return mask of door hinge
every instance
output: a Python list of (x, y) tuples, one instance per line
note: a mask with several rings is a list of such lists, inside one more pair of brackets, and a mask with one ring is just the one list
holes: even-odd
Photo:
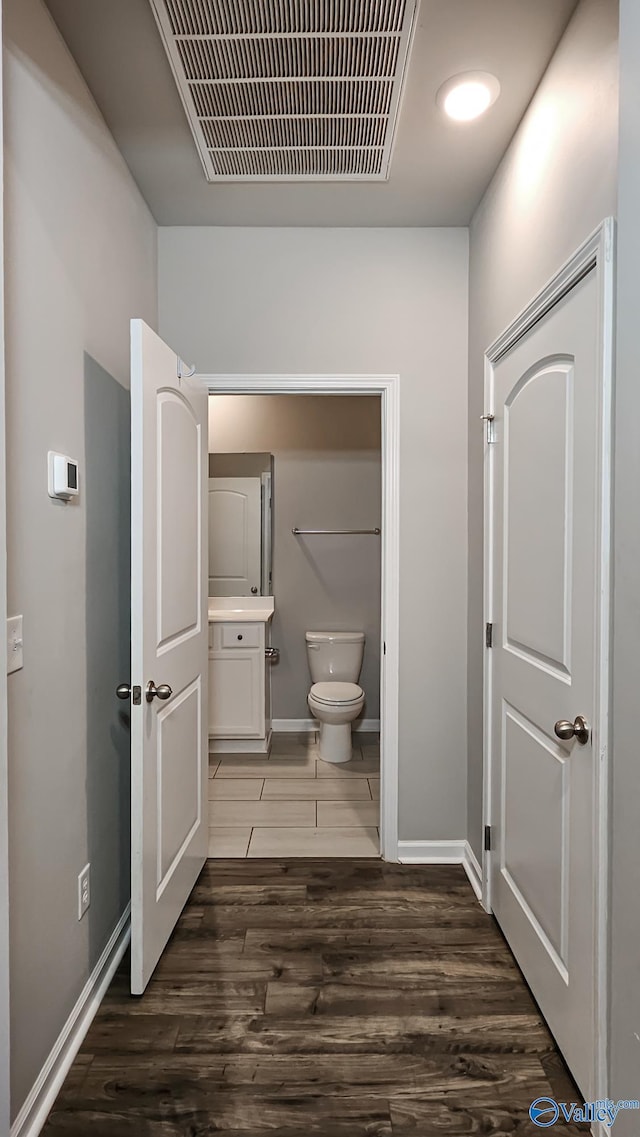
[(482, 421), (484, 421), (486, 425), (486, 440), (487, 444), (491, 444), (495, 443), (495, 417), (493, 413), (487, 413), (480, 416)]
[(485, 646), (490, 649), (493, 645), (493, 625), (491, 622), (487, 622), (485, 628)]
[(491, 826), (488, 825), (484, 827), (484, 851), (491, 851)]
[(141, 686), (135, 685), (132, 688), (132, 701), (133, 705), (141, 705)]

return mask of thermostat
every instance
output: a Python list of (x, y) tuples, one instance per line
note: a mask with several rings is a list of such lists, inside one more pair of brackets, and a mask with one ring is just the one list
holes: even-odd
[(66, 500), (79, 494), (78, 462), (65, 455), (53, 452), (48, 452), (48, 492), (50, 497)]

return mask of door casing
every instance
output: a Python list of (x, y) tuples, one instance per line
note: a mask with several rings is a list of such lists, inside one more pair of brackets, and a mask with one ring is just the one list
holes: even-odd
[[(607, 927), (608, 897), (610, 739), (610, 693), (611, 683), (610, 648), (611, 594), (612, 428), (615, 306), (615, 220), (607, 217), (531, 302), (485, 352), (485, 414), (493, 414), (493, 384), (495, 364), (591, 270), (597, 274), (600, 319), (599, 324), (600, 394), (599, 413), (599, 486), (598, 567), (596, 669), (596, 702), (593, 728), (599, 740), (597, 760), (594, 765), (594, 797), (593, 835), (595, 858), (595, 918), (593, 932), (595, 945), (594, 1006), (595, 1066), (592, 1083), (596, 1089), (595, 1098), (606, 1098), (608, 1083), (608, 1043), (606, 1027), (608, 1010), (607, 987), (608, 961)], [(493, 517), (494, 474), (493, 449), (486, 433), (484, 449), (484, 622), (493, 623)], [(483, 746), (483, 826), (490, 826), (499, 804), (492, 801), (492, 649), (485, 646), (483, 675), (484, 721)], [(482, 902), (488, 912), (492, 911), (491, 895), (490, 850), (484, 850), (482, 866), (483, 887)]]
[(376, 395), (381, 397), (382, 425), (382, 518), (381, 643), (384, 649), (381, 653), (381, 787), (380, 846), (383, 860), (394, 862), (398, 860), (398, 744), (399, 722), (398, 714), (399, 630), (399, 413), (400, 379), (398, 375), (218, 375), (198, 375), (208, 387), (210, 394), (275, 395), (279, 394), (316, 395)]

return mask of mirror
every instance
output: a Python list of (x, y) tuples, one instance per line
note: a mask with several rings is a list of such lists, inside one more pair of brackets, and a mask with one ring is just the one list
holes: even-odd
[(209, 526), (209, 596), (272, 595), (272, 490), (273, 456), (268, 453), (209, 454), (208, 510)]

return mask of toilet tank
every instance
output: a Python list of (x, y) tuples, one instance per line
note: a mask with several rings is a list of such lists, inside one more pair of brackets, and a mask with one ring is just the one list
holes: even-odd
[(362, 666), (365, 637), (363, 632), (319, 632), (307, 631), (305, 635), (310, 673), (313, 683), (324, 681), (349, 682), (357, 683)]

